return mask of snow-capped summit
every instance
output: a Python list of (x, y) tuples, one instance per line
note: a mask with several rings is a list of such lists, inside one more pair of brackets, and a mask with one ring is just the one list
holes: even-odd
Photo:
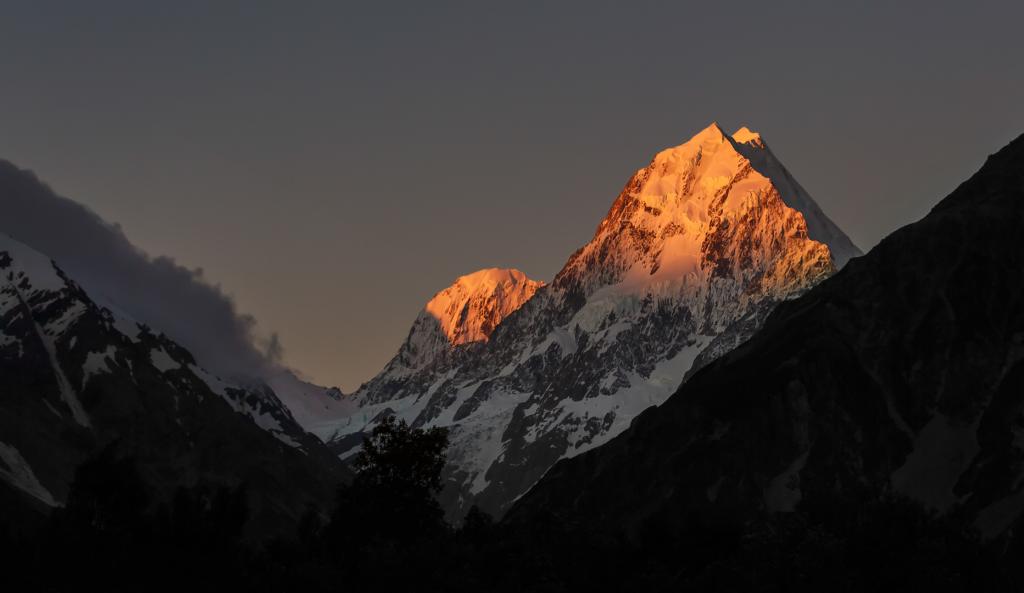
[(486, 340), (501, 321), (530, 298), (544, 283), (529, 279), (519, 270), (511, 269), (487, 268), (458, 278), (452, 285), (436, 294), (427, 304), (424, 311), (436, 319), (442, 331), (452, 345)]
[(495, 329), (507, 317), (529, 300), (545, 283), (529, 279), (521, 270), (488, 268), (457, 278), (453, 284), (434, 295), (417, 316), (409, 333), (398, 352), (381, 373), (357, 392), (357, 398), (366, 401), (377, 401), (378, 392), (387, 400), (392, 396), (395, 383), (426, 368), (443, 364), (462, 350), (472, 345), (486, 343)]
[[(585, 294), (605, 285), (625, 284), (632, 287), (663, 279), (677, 285), (704, 284), (700, 268), (722, 275), (728, 265), (734, 274), (758, 272), (766, 282), (777, 284), (771, 290), (784, 290), (800, 280), (789, 268), (807, 264), (796, 260), (813, 260), (823, 267), (842, 267), (849, 258), (860, 253), (781, 165), (758, 134), (743, 126), (736, 135), (741, 141), (725, 133), (717, 123), (713, 123), (685, 143), (659, 152), (649, 165), (635, 174), (598, 228), (592, 241), (578, 252), (553, 282), (579, 282)], [(742, 234), (744, 226), (775, 233), (777, 239), (813, 239), (799, 244), (801, 251), (788, 250), (788, 257), (775, 261), (770, 252), (745, 253), (745, 262), (736, 261), (736, 253), (718, 253), (713, 246), (731, 244), (730, 238)], [(770, 264), (779, 268), (770, 270), (763, 267)]]
[(463, 278), (437, 296), (420, 315), (396, 357), (378, 375), (353, 394), (359, 410), (338, 425), (329, 441), (339, 455), (350, 455), (360, 443), (360, 436), (384, 415), (395, 415), (417, 426), (447, 426), (450, 430), (448, 481), (441, 500), (454, 518), (474, 503), (498, 515), (560, 459), (597, 447), (625, 429), (642, 410), (665, 401), (688, 373), (725, 352), (750, 335), (776, 303), (804, 291), (860, 253), (776, 159), (760, 136), (744, 127), (731, 137), (715, 122), (682, 144), (662, 151), (631, 177), (588, 243), (574, 253), (549, 285), (520, 283), (508, 308), (493, 302), (495, 275), (509, 282), (516, 276), (486, 270)]
[(760, 134), (751, 130), (745, 126), (744, 126), (732, 134), (732, 137), (735, 142), (742, 144), (751, 144), (757, 146), (762, 146), (763, 144)]

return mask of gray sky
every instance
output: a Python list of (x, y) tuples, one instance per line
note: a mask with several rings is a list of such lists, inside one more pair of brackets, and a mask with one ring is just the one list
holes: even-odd
[(0, 157), (33, 170), (59, 193), (87, 205), (152, 255), (169, 255), (233, 296), (239, 309), (257, 317), (262, 334), (279, 333), (286, 361), (317, 381), (350, 390), (374, 374), (395, 351), (425, 300), (462, 274), (490, 265), (515, 267), (546, 281), (590, 235), (631, 173), (661, 148), (680, 143), (715, 119), (729, 130), (745, 124), (760, 132), (793, 174), (861, 248), (868, 249), (891, 230), (918, 218), (997, 149), (1024, 130), (1024, 2), (823, 3), (743, 2), (479, 2), (32, 2), (0, 2)]

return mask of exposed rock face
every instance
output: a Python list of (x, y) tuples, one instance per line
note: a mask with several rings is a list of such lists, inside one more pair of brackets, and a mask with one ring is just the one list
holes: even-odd
[(892, 234), (870, 252), (801, 297), (776, 307), (755, 337), (693, 375), (664, 405), (643, 413), (629, 430), (603, 447), (555, 465), (515, 507), (510, 518), (551, 511), (568, 520), (635, 533), (649, 516), (681, 526), (685, 515), (712, 513), (742, 519), (760, 512), (855, 506), (888, 493), (906, 496), (941, 514), (953, 514), (970, 522), (986, 538), (1011, 533), (1024, 524), (1024, 290), (1024, 136), (988, 159), (984, 167), (919, 221)]
[(201, 368), (189, 353), (174, 342), (119, 313), (98, 305), (49, 258), (0, 234), (0, 484), (18, 492), (42, 509), (63, 503), (76, 468), (89, 457), (111, 446), (136, 459), (144, 477), (159, 495), (169, 497), (177, 487), (199, 482), (232, 487), (247, 482), (253, 507), (252, 530), (269, 531), (294, 523), (309, 503), (327, 509), (332, 502), (334, 486), (349, 474), (320, 441), (301, 428), (270, 388), (263, 384), (241, 385), (218, 378)]
[[(532, 285), (533, 298), (480, 319), (458, 316), (497, 309), (464, 307), (462, 280), (436, 298), (440, 315), (421, 314), (395, 359), (353, 396), (360, 410), (339, 424), (330, 441), (340, 455), (352, 454), (361, 434), (383, 414), (395, 414), (417, 425), (452, 427), (445, 505), (454, 517), (475, 503), (499, 515), (556, 461), (591, 449), (624, 430), (640, 411), (663, 402), (697, 360), (700, 365), (747, 337), (776, 303), (809, 288), (859, 252), (781, 166), (758, 135), (744, 129), (729, 137), (714, 123), (684, 144), (661, 152), (628, 182), (589, 243), (573, 254), (549, 286)], [(445, 323), (457, 317), (468, 333), (453, 332)], [(463, 335), (478, 336), (496, 324), (486, 340), (463, 340)]]

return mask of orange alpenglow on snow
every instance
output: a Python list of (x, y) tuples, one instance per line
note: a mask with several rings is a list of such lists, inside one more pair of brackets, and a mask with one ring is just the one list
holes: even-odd
[(522, 306), (545, 283), (532, 280), (519, 270), (510, 269), (488, 268), (460, 277), (449, 287), (436, 294), (426, 305), (425, 310), (437, 319), (443, 332), (452, 345), (457, 345), (486, 340), (502, 320)]
[(732, 135), (733, 140), (742, 144), (751, 144), (758, 145), (762, 143), (760, 134), (751, 130), (745, 126), (743, 126)]
[[(657, 152), (649, 165), (636, 172), (614, 204), (591, 241), (579, 251), (554, 281), (556, 287), (569, 278), (580, 279), (587, 294), (600, 288), (617, 293), (675, 293), (687, 287), (708, 285), (713, 263), (749, 263), (729, 271), (729, 275), (764, 274), (759, 286), (768, 292), (783, 296), (809, 281), (808, 268), (839, 268), (860, 252), (784, 168), (758, 133), (744, 126), (730, 136), (715, 122), (683, 144)], [(752, 226), (762, 247), (742, 254), (743, 243), (724, 240), (741, 229), (736, 224)], [(729, 252), (715, 254), (716, 245)]]

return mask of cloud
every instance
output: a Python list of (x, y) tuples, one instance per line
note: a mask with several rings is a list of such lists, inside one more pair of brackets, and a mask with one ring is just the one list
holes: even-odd
[(112, 303), (134, 318), (167, 335), (190, 350), (203, 365), (220, 374), (231, 376), (265, 377), (278, 367), (283, 347), (275, 334), (263, 339), (257, 334), (255, 318), (239, 313), (231, 298), (205, 279), (201, 269), (189, 270), (168, 257), (152, 257), (131, 243), (118, 225), (108, 223), (86, 207), (55, 193), (32, 173), (0, 159), (0, 230), (52, 258), (98, 301)]

